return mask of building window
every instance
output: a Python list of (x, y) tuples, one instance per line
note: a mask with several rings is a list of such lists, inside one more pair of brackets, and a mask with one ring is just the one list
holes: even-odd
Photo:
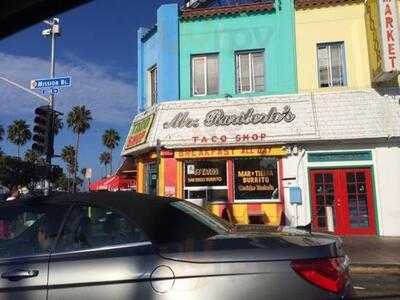
[(208, 202), (226, 202), (228, 197), (227, 176), (227, 164), (226, 160), (200, 160), (196, 161), (189, 161), (185, 163), (185, 174), (184, 178), (185, 186), (185, 199), (196, 204), (201, 206), (206, 204)]
[(155, 66), (148, 70), (148, 107), (150, 107), (156, 104), (157, 102), (157, 67)]
[(264, 71), (265, 67), (264, 62), (264, 51), (252, 51), (250, 52), (241, 52), (236, 54), (236, 75), (237, 93), (244, 93), (263, 92), (265, 88), (265, 80)]
[(192, 57), (192, 96), (200, 96), (213, 95), (218, 94), (219, 86), (219, 77), (218, 54), (208, 55), (196, 56)]
[(318, 66), (319, 78), (319, 88), (329, 87), (344, 86), (347, 84), (346, 79), (345, 53), (344, 46), (344, 42), (340, 42), (336, 43), (326, 43), (317, 45)]
[(242, 158), (234, 160), (234, 174), (235, 200), (278, 200), (279, 198), (278, 172), (277, 167), (278, 163), (278, 159), (274, 157), (265, 157), (261, 158)]

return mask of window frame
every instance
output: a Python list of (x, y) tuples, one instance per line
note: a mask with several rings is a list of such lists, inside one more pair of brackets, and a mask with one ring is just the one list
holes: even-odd
[[(336, 41), (334, 42), (325, 42), (317, 43), (316, 46), (317, 68), (318, 85), (318, 89), (340, 88), (348, 86), (347, 73), (346, 55), (345, 46), (345, 41)], [(341, 85), (333, 85), (332, 69), (331, 50), (331, 46), (335, 45), (340, 45), (340, 56), (343, 69), (343, 76), (342, 80), (343, 84)], [(320, 67), (319, 50), (324, 46), (328, 47), (328, 81), (329, 86), (323, 88), (321, 85)]]
[[(192, 55), (191, 58), (191, 96), (194, 97), (202, 97), (207, 96), (218, 95), (219, 93), (220, 84), (219, 80), (220, 80), (219, 76), (220, 72), (219, 63), (219, 53), (208, 53), (206, 54), (200, 54)], [(208, 91), (209, 87), (208, 86), (208, 57), (210, 57), (211, 56), (215, 56), (217, 61), (217, 69), (218, 71), (217, 76), (217, 80), (218, 84), (216, 93), (210, 94)], [(196, 94), (195, 91), (195, 66), (194, 62), (197, 60), (202, 60), (204, 63), (204, 93), (202, 94)]]
[[(213, 191), (218, 190), (227, 190), (227, 201), (221, 201), (220, 200), (214, 201), (210, 201), (207, 199), (203, 199), (206, 204), (224, 204), (229, 203), (229, 184), (228, 173), (229, 175), (228, 160), (226, 159), (212, 158), (204, 160), (211, 161), (224, 161), (225, 163), (226, 181), (226, 185), (214, 185), (192, 186), (186, 186), (185, 179), (187, 175), (187, 165), (189, 164), (198, 162), (204, 159), (191, 159), (183, 161), (183, 196), (186, 197), (186, 193), (201, 191), (205, 190), (208, 198), (208, 189)], [(189, 198), (185, 198), (186, 201), (198, 200), (202, 198), (193, 198), (187, 197)]]
[[(243, 50), (235, 52), (235, 89), (237, 94), (243, 94), (262, 93), (266, 91), (266, 84), (265, 80), (266, 76), (265, 65), (266, 67), (265, 60), (265, 49), (256, 49), (254, 50)], [(264, 82), (263, 91), (255, 91), (255, 84), (254, 61), (254, 54), (258, 54), (262, 54), (263, 60), (263, 78)], [(249, 82), (250, 90), (246, 91), (243, 91), (241, 76), (242, 74), (242, 64), (240, 59), (241, 55), (248, 55), (249, 71)]]
[[(281, 203), (284, 196), (283, 195), (281, 173), (282, 175), (281, 164), (281, 159), (278, 157), (273, 156), (269, 158), (275, 158), (276, 160), (277, 184), (278, 194), (278, 198), (274, 199), (275, 198), (254, 199), (237, 199), (236, 196), (236, 184), (235, 178), (233, 178), (233, 203)], [(232, 172), (233, 176), (235, 176), (235, 160), (244, 159), (262, 159), (262, 157), (236, 157), (232, 159)]]
[[(147, 107), (151, 107), (157, 104), (158, 98), (158, 80), (157, 75), (158, 77), (158, 71), (157, 64), (156, 64), (152, 66), (147, 70)], [(154, 87), (153, 84), (152, 76), (153, 72), (155, 73), (154, 80)]]

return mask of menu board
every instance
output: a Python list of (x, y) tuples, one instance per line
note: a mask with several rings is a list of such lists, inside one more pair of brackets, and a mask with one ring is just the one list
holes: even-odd
[(277, 159), (264, 157), (265, 158), (236, 159), (234, 160), (235, 192), (235, 200), (262, 200), (279, 199), (277, 164)]
[(186, 162), (185, 165), (185, 186), (188, 187), (211, 186), (227, 186), (226, 165), (226, 160), (198, 160), (200, 161)]

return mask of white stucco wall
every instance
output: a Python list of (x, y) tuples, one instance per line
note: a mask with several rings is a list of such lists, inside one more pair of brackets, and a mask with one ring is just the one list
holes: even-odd
[[(376, 206), (377, 234), (381, 236), (400, 236), (400, 147), (399, 143), (384, 143), (382, 144), (366, 144), (328, 145), (323, 147), (319, 146), (305, 146), (305, 155), (300, 151), (298, 155), (291, 155), (283, 159), (284, 174), (285, 202), (285, 213), (288, 226), (307, 225), (311, 220), (311, 194), (309, 180), (309, 168), (326, 168), (365, 167), (372, 167), (373, 175), (374, 201)], [(318, 162), (308, 162), (307, 158), (307, 154), (311, 153), (334, 152), (343, 152), (366, 151), (372, 151), (373, 160), (369, 161)], [(290, 204), (289, 186), (300, 186), (302, 191), (303, 203), (298, 206)]]
[(400, 146), (395, 146), (391, 147), (377, 147), (374, 152), (375, 168), (375, 173), (377, 185), (377, 191), (379, 204), (378, 207), (378, 215), (380, 226), (380, 235), (385, 236), (400, 236)]

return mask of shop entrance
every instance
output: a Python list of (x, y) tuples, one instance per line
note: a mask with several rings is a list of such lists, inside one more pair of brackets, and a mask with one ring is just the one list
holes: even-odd
[(154, 163), (149, 163), (145, 165), (144, 180), (144, 193), (152, 195), (156, 195), (157, 193), (157, 171), (156, 164)]
[(313, 170), (310, 172), (311, 182), (312, 212), (312, 225), (314, 231), (332, 232), (339, 235), (375, 235), (376, 231), (371, 173), (370, 168), (358, 168), (356, 169)]

